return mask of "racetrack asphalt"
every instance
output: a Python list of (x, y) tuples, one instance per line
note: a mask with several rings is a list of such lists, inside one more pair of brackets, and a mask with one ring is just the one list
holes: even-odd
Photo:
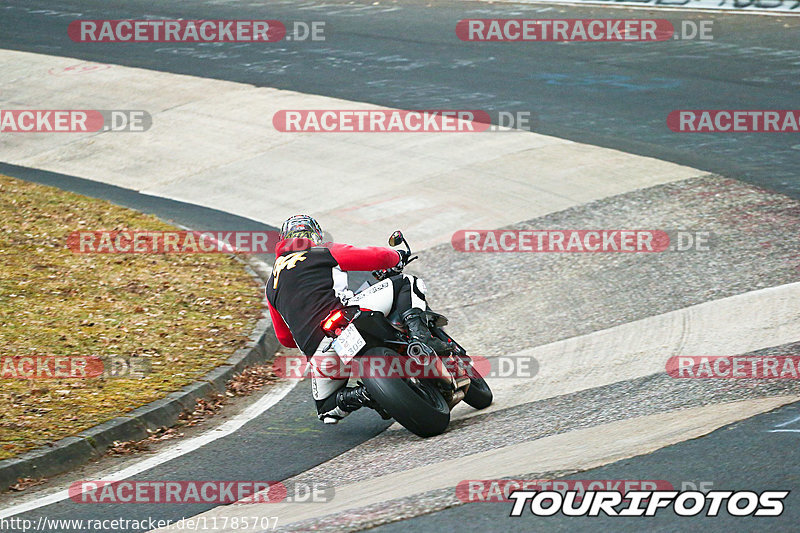
[[(288, 478), (320, 463), (334, 458), (343, 452), (383, 431), (389, 425), (373, 412), (357, 412), (352, 415), (352, 422), (334, 427), (323, 427), (316, 418), (316, 413), (308, 384), (303, 382), (277, 404), (232, 434), (129, 479), (138, 481), (179, 480), (260, 481), (278, 481)], [(50, 519), (143, 520), (148, 519), (177, 521), (212, 508), (215, 504), (138, 504), (133, 507), (127, 504), (88, 503), (80, 504), (65, 500), (38, 509), (17, 515), (21, 519), (29, 519), (36, 523), (42, 515)], [(140, 532), (144, 530), (120, 528), (116, 531)], [(63, 528), (64, 533), (82, 529)]]
[[(792, 134), (675, 134), (666, 129), (666, 113), (679, 108), (792, 108), (796, 103), (800, 55), (794, 18), (666, 13), (659, 18), (715, 19), (715, 42), (629, 44), (464, 44), (454, 37), (455, 20), (470, 17), (545, 16), (549, 17), (652, 16), (652, 12), (586, 8), (525, 6), (446, 1), (433, 3), (412, 1), (375, 5), (371, 2), (272, 2), (265, 4), (212, 1), (182, 2), (179, 7), (135, 0), (126, 2), (64, 1), (56, 8), (44, 1), (7, 0), (0, 18), (0, 47), (218, 78), (405, 108), (483, 108), (506, 111), (533, 111), (536, 131), (690, 165), (800, 198), (800, 181), (797, 176), (800, 148)], [(369, 413), (358, 413), (336, 430), (337, 438), (324, 438), (303, 384), (278, 405), (214, 447), (192, 453), (140, 479), (284, 479), (335, 456), (382, 431), (387, 425)], [(781, 488), (780, 482), (798, 483), (794, 433), (768, 434), (768, 429), (797, 413), (797, 404), (717, 431), (706, 437), (571, 477), (575, 478), (713, 480), (716, 488)], [(330, 43), (282, 43), (278, 46), (136, 45), (82, 45), (68, 41), (64, 27), (72, 18), (139, 18), (144, 11), (154, 18), (277, 18), (283, 20), (326, 20)], [(531, 516), (505, 521), (509, 504), (469, 504), (382, 528), (425, 531), (459, 524), (471, 532), (495, 529), (531, 530)], [(188, 211), (173, 220), (198, 229), (261, 229), (222, 213)], [(131, 510), (107, 505), (78, 506), (63, 502), (30, 514), (52, 517), (117, 517)], [(140, 200), (98, 184), (67, 181), (52, 175), (52, 184), (83, 188), (77, 191), (141, 209), (157, 200)], [(538, 519), (534, 528), (595, 530), (599, 527), (641, 528), (641, 522)], [(198, 506), (138, 506), (137, 514), (176, 519), (205, 510)], [(677, 528), (676, 522), (660, 519), (652, 524), (665, 531)], [(797, 517), (796, 508), (772, 529), (779, 531)], [(159, 209), (170, 216), (181, 208), (166, 203)], [(686, 305), (668, 295), (662, 303), (668, 307)], [(713, 527), (731, 526), (722, 520)]]
[[(712, 490), (790, 490), (797, 487), (800, 471), (796, 466), (800, 460), (800, 450), (797, 443), (800, 402), (719, 429), (703, 437), (668, 446), (650, 454), (631, 458), (578, 473), (535, 473), (514, 479), (612, 480), (667, 480), (676, 489), (696, 490), (703, 484), (703, 491)], [(457, 523), (462, 531), (504, 531), (513, 532), (546, 531), (550, 532), (641, 531), (667, 532), (699, 530), (716, 533), (735, 531), (764, 531), (785, 532), (796, 531), (800, 515), (800, 495), (795, 491), (787, 496), (785, 510), (779, 518), (732, 517), (724, 509), (718, 517), (679, 517), (669, 509), (660, 510), (653, 518), (599, 517), (536, 517), (526, 510), (520, 518), (509, 517), (512, 502), (474, 502), (368, 529), (375, 533), (419, 532), (445, 530)], [(456, 498), (451, 489), (447, 495), (451, 502)], [(791, 431), (775, 432), (777, 428)], [(794, 419), (795, 424), (784, 425)]]
[[(265, 3), (222, 0), (200, 0), (155, 4), (149, 1), (62, 0), (56, 6), (46, 0), (5, 0), (0, 19), (0, 47), (234, 81), (408, 109), (483, 109), (489, 111), (531, 111), (536, 132), (668, 160), (745, 181), (798, 197), (800, 186), (796, 171), (800, 158), (800, 145), (792, 133), (683, 134), (670, 132), (665, 122), (669, 112), (678, 109), (792, 109), (796, 104), (800, 55), (798, 36), (800, 17), (782, 17), (536, 5), (498, 4), (459, 0), (406, 0), (387, 3), (358, 0), (274, 0)], [(213, 43), (209, 44), (88, 44), (69, 41), (65, 28), (72, 19), (142, 18), (251, 19), (273, 18), (283, 21), (326, 22), (326, 42), (295, 41), (266, 44)], [(459, 19), (484, 17), (579, 18), (603, 17), (665, 18), (679, 25), (681, 20), (713, 20), (713, 40), (640, 43), (471, 43), (458, 40), (454, 28)]]

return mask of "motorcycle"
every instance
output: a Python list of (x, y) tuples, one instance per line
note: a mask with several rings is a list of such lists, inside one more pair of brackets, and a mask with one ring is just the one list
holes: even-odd
[[(347, 306), (331, 312), (321, 324), (326, 336), (334, 338), (333, 347), (345, 366), (357, 363), (357, 358), (373, 357), (410, 360), (420, 368), (431, 368), (430, 362), (437, 360), (436, 372), (431, 375), (427, 373), (390, 378), (372, 375), (362, 376), (361, 380), (374, 403), (373, 408), (386, 419), (393, 418), (407, 429), (423, 438), (442, 434), (449, 425), (451, 410), (462, 401), (476, 409), (484, 409), (492, 403), (493, 396), (489, 386), (473, 366), (467, 352), (442, 329), (449, 322), (444, 316), (429, 310), (423, 314), (431, 333), (452, 346), (448, 353), (441, 356), (425, 345), (412, 339), (396, 310), (387, 317), (380, 312), (362, 309), (358, 306)], [(400, 273), (407, 264), (419, 257), (411, 255), (411, 248), (400, 231), (395, 231), (389, 238), (389, 246), (396, 247), (403, 244), (408, 252), (399, 266), (391, 269), (374, 271), (373, 275), (378, 282)]]

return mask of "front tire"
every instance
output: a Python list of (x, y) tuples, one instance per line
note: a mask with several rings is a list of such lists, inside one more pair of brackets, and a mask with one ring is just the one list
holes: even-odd
[[(450, 411), (447, 403), (436, 385), (427, 380), (414, 380), (403, 378), (397, 378), (363, 377), (361, 380), (372, 398), (398, 422), (411, 432), (423, 438), (431, 437), (443, 433), (449, 424), (450, 418)], [(364, 356), (401, 357), (394, 351), (387, 348), (376, 348), (367, 351)]]
[(485, 381), (479, 374), (470, 378), (470, 385), (463, 400), (467, 404), (476, 409), (484, 409), (491, 405), (493, 398), (493, 394), (487, 383)]

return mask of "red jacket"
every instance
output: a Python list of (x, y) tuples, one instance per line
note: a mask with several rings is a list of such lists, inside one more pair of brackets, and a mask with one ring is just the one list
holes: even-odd
[(339, 295), (347, 288), (347, 271), (369, 271), (394, 267), (400, 261), (400, 254), (391, 248), (379, 247), (354, 247), (346, 244), (332, 243), (316, 246), (309, 239), (287, 239), (279, 242), (276, 247), (276, 261), (266, 287), (266, 293), (271, 317), (276, 335), (281, 344), (288, 347), (298, 347), (307, 355), (312, 355), (324, 336), (320, 323), (332, 310), (342, 306)]

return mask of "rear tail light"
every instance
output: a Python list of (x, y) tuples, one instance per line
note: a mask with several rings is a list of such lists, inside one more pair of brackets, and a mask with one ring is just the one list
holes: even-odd
[(327, 336), (332, 337), (336, 337), (341, 334), (342, 330), (360, 314), (361, 310), (356, 305), (332, 311), (321, 323), (321, 327)]
[(328, 315), (328, 317), (322, 322), (322, 329), (327, 333), (331, 333), (335, 331), (344, 317), (344, 313), (340, 310), (337, 310)]

